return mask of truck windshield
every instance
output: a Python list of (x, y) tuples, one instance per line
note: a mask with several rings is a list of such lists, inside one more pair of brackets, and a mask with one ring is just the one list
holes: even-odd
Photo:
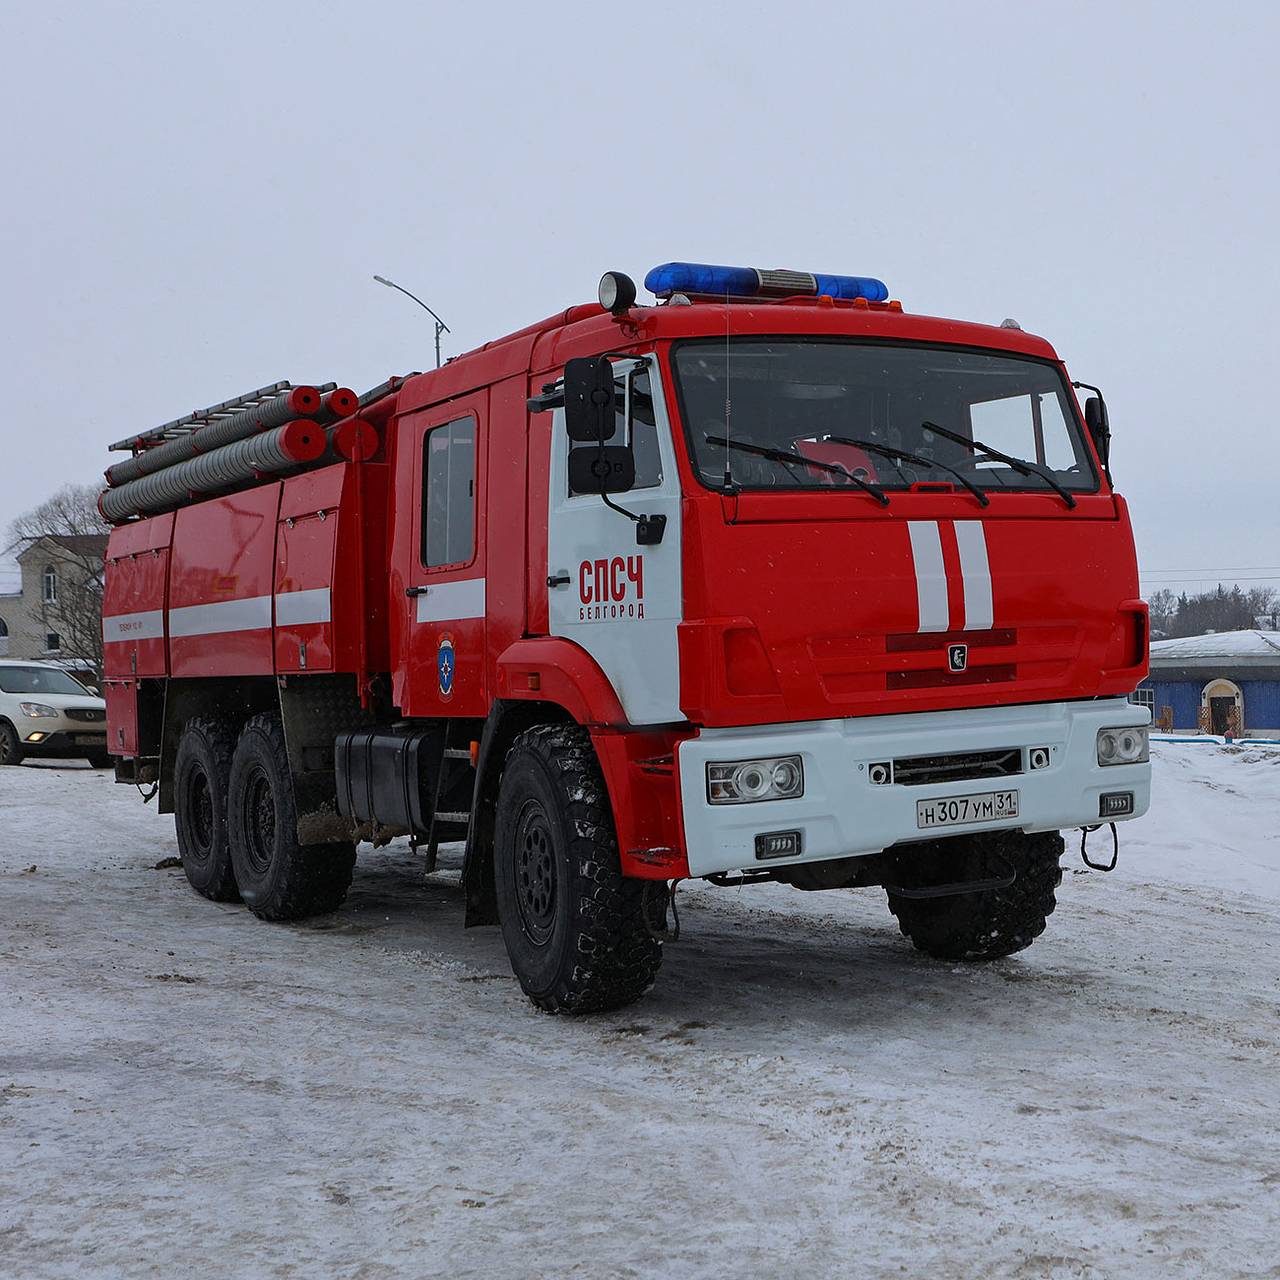
[[(860, 479), (888, 492), (921, 483), (990, 490), (1096, 491), (1098, 481), (1065, 380), (1057, 367), (1046, 361), (975, 350), (803, 338), (683, 341), (673, 351), (678, 397), (696, 471), (707, 487), (722, 488), (728, 471), (733, 486), (745, 489), (853, 488)], [(792, 457), (769, 457), (769, 452), (800, 456), (821, 465), (808, 466)], [(735, 449), (737, 441), (756, 449)]]

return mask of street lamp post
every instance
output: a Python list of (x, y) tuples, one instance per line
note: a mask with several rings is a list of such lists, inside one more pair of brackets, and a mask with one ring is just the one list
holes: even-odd
[(451, 333), (450, 329), (439, 317), (432, 308), (411, 292), (393, 281), (380, 275), (375, 274), (373, 278), (376, 282), (399, 291), (423, 308), (433, 319), (435, 326), (435, 346), (436, 368), (441, 368), (441, 333)]

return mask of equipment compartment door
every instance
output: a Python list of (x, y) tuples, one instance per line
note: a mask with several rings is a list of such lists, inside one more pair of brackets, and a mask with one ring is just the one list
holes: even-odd
[(396, 698), (405, 714), (419, 716), (482, 716), (486, 713), (485, 666), (486, 594), (484, 533), (487, 391), (413, 414), (399, 425), (402, 465), (398, 468), (397, 493), (414, 496), (411, 510), (397, 515), (395, 568), (401, 581), (401, 607), (405, 611), (396, 681)]

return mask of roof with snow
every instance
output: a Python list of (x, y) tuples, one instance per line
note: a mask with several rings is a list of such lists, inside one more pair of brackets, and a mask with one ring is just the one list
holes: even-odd
[(1153, 642), (1150, 647), (1152, 673), (1173, 668), (1280, 667), (1280, 633), (1255, 630), (1244, 630), (1177, 638)]
[(105, 554), (108, 542), (108, 533), (89, 533), (87, 534), (44, 534), (29, 540), (27, 546), (15, 557), (20, 562), (42, 544), (53, 543), (71, 554), (96, 559), (102, 558)]

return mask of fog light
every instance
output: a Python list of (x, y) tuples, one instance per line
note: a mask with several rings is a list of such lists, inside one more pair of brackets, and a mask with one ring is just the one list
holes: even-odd
[(803, 796), (803, 769), (800, 755), (764, 759), (706, 764), (707, 800), (713, 804), (751, 803)]
[(1101, 729), (1097, 736), (1097, 761), (1099, 765), (1106, 766), (1146, 762), (1149, 758), (1149, 743), (1147, 726)]
[(1134, 807), (1134, 794), (1130, 792), (1118, 792), (1116, 793), (1105, 793), (1100, 796), (1099, 807), (1099, 817), (1104, 818), (1113, 818), (1132, 814)]
[(36, 731), (26, 736), (26, 742), (37, 743), (41, 742), (47, 737), (46, 733), (40, 731)]
[(777, 832), (757, 834), (754, 839), (756, 860), (761, 860), (799, 856), (802, 851), (802, 833), (798, 831)]

